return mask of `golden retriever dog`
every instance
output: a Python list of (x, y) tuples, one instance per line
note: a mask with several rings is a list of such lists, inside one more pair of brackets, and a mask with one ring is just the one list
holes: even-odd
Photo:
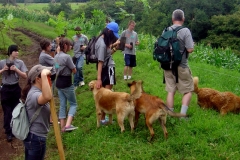
[(205, 109), (210, 108), (220, 112), (221, 115), (224, 115), (228, 113), (228, 112), (239, 113), (240, 109), (240, 98), (236, 95), (230, 92), (220, 92), (216, 90), (209, 88), (198, 88), (198, 84), (199, 80), (198, 77), (194, 77), (193, 79), (194, 83), (194, 91), (197, 95), (198, 102), (197, 102), (199, 106)]
[(123, 92), (114, 92), (108, 89), (102, 87), (98, 89), (96, 87), (96, 80), (94, 80), (89, 83), (89, 86), (93, 93), (93, 96), (95, 101), (97, 120), (97, 127), (100, 127), (100, 119), (101, 121), (102, 112), (104, 112), (109, 115), (109, 123), (112, 123), (112, 114), (116, 113), (117, 117), (117, 120), (122, 132), (125, 130), (124, 125), (124, 120), (128, 115), (128, 119), (131, 127), (131, 131), (135, 130), (134, 129), (134, 123), (133, 121), (135, 112), (134, 111), (134, 103), (133, 101), (141, 96), (141, 85), (142, 81), (138, 81), (136, 86), (136, 91), (131, 94)]
[[(135, 122), (134, 126), (136, 127), (137, 125), (140, 113), (146, 114), (145, 115), (145, 122), (150, 132), (150, 141), (153, 139), (154, 135), (154, 131), (152, 126), (153, 122), (154, 122), (158, 119), (160, 123), (163, 130), (165, 139), (169, 138), (168, 137), (168, 133), (166, 128), (166, 124), (167, 116), (168, 115), (175, 117), (185, 117), (188, 115), (184, 114), (176, 113), (170, 110), (165, 104), (163, 100), (156, 96), (151, 95), (144, 92), (143, 87), (142, 89), (142, 93), (140, 97), (134, 101), (135, 109)], [(137, 87), (137, 82), (135, 81), (131, 82), (133, 83), (128, 83), (128, 87), (130, 88), (131, 93), (134, 93)]]

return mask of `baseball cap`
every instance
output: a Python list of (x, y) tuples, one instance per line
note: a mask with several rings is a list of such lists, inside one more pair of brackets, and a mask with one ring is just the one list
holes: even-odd
[(36, 78), (37, 76), (41, 74), (42, 70), (45, 69), (52, 70), (53, 67), (49, 67), (43, 66), (39, 64), (34, 66), (33, 66), (28, 73), (28, 78), (31, 82), (32, 84), (33, 82)]
[(110, 29), (109, 30), (113, 31), (114, 34), (116, 38), (119, 38), (118, 31), (119, 31), (119, 27), (117, 23), (115, 22), (111, 22), (107, 24), (106, 28)]

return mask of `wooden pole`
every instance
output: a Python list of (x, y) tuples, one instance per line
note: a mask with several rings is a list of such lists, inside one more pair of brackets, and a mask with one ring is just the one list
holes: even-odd
[[(65, 158), (63, 146), (61, 137), (60, 130), (58, 122), (58, 118), (56, 114), (56, 109), (54, 99), (54, 97), (52, 97), (52, 99), (50, 101), (50, 105), (51, 117), (53, 121), (53, 124), (55, 136), (58, 148), (60, 159), (61, 160), (65, 160)], [(50, 79), (49, 82), (51, 87), (52, 86), (51, 83)]]

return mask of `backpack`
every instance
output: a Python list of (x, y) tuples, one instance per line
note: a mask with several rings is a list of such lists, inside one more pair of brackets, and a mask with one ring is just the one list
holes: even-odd
[(176, 81), (178, 84), (178, 75), (177, 68), (181, 62), (182, 58), (182, 56), (185, 51), (185, 49), (183, 53), (182, 54), (179, 49), (180, 49), (179, 41), (177, 37), (177, 32), (186, 27), (180, 26), (176, 28), (171, 30), (170, 30), (167, 28), (165, 29), (163, 33), (157, 40), (154, 45), (153, 58), (153, 59), (158, 61), (161, 65), (161, 68), (165, 70), (172, 70), (174, 75), (176, 76)]
[(12, 128), (12, 134), (17, 138), (21, 140), (27, 139), (26, 138), (29, 132), (29, 129), (33, 121), (36, 119), (42, 108), (43, 107), (39, 107), (35, 113), (34, 114), (30, 121), (29, 123), (29, 121), (25, 106), (25, 104), (20, 100), (19, 104), (15, 107), (12, 113), (12, 117), (10, 125)]
[(99, 37), (93, 36), (89, 41), (87, 45), (87, 46), (84, 51), (86, 59), (86, 64), (93, 63), (98, 63), (98, 59), (95, 54), (95, 44), (97, 41)]

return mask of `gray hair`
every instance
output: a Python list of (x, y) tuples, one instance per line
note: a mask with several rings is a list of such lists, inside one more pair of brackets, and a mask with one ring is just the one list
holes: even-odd
[(183, 21), (185, 19), (184, 14), (184, 12), (180, 9), (175, 9), (177, 10), (173, 11), (172, 15), (172, 19), (178, 21)]

